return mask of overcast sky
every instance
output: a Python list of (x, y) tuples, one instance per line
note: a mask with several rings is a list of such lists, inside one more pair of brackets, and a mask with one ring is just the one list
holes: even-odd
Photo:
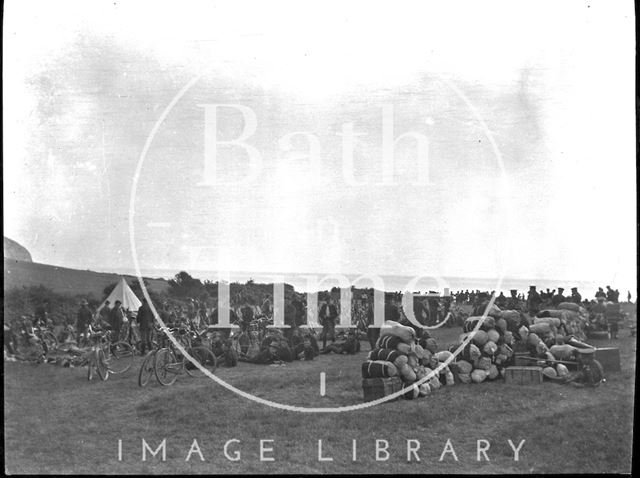
[[(27, 247), (35, 261), (85, 269), (132, 268), (128, 218), (134, 173), (147, 138), (165, 108), (189, 81), (202, 74), (160, 124), (143, 163), (135, 200), (136, 249), (143, 269), (323, 272), (494, 277), (503, 274), (516, 277), (597, 280), (635, 289), (636, 259), (634, 75), (634, 9), (631, 1), (315, 2), (208, 2), (5, 1), (4, 56), (4, 234)], [(246, 140), (263, 158), (258, 177), (247, 184), (230, 184), (248, 173), (250, 163), (242, 147), (225, 146), (217, 151), (218, 170), (226, 185), (203, 185), (205, 156), (204, 104), (238, 104), (256, 114), (256, 131)], [(412, 131), (427, 140), (429, 184), (418, 184), (417, 144), (406, 137), (395, 146), (394, 184), (382, 184), (383, 108), (393, 108), (394, 137)], [(228, 108), (218, 116), (219, 139), (235, 139), (246, 126), (240, 110)], [(360, 185), (351, 184), (344, 174), (342, 126), (351, 123), (356, 133), (353, 175)], [(309, 136), (313, 136), (317, 154), (309, 154)], [(306, 131), (288, 143), (287, 134)]]

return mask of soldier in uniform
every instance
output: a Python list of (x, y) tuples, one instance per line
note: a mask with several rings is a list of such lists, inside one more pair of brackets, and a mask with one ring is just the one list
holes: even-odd
[(520, 300), (518, 298), (518, 290), (516, 289), (511, 289), (510, 292), (510, 296), (508, 300), (506, 305), (507, 309), (512, 310), (516, 310), (520, 311), (522, 307), (521, 306)]
[(595, 360), (595, 348), (576, 348), (579, 371), (569, 375), (568, 382), (577, 387), (596, 387), (605, 382), (604, 371), (602, 366), (599, 362)]
[(576, 304), (580, 305), (582, 301), (582, 297), (580, 293), (578, 292), (577, 287), (572, 287), (571, 290), (572, 291), (571, 298), (572, 302), (576, 303)]
[(527, 299), (527, 308), (531, 316), (535, 315), (539, 312), (540, 308), (541, 300), (540, 296), (536, 289), (536, 285), (532, 285), (530, 288)]
[(81, 342), (81, 338), (85, 335), (87, 331), (89, 326), (92, 322), (92, 316), (91, 312), (88, 308), (88, 303), (84, 298), (80, 304), (81, 306), (77, 313), (76, 331), (77, 335), (76, 340), (79, 345)]
[(605, 306), (605, 316), (608, 326), (609, 335), (610, 339), (617, 339), (618, 330), (619, 330), (620, 311), (620, 307), (618, 303), (608, 302)]
[(327, 301), (322, 306), (319, 314), (322, 327), (321, 337), (323, 344), (323, 351), (326, 347), (327, 338), (330, 338), (333, 343), (335, 340), (335, 332), (336, 320), (338, 317), (338, 310), (330, 295)]
[(564, 288), (560, 287), (558, 288), (558, 292), (557, 294), (553, 296), (551, 301), (553, 306), (557, 307), (560, 303), (565, 302), (566, 300), (565, 296), (563, 294)]

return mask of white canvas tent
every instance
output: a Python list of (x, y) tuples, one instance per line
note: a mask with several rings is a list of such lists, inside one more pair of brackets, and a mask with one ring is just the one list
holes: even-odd
[(123, 309), (126, 311), (127, 309), (135, 314), (142, 303), (137, 297), (131, 289), (124, 278), (121, 278), (120, 282), (116, 286), (111, 293), (100, 306), (97, 310), (96, 314), (105, 306), (107, 299), (109, 302), (109, 309), (113, 308), (116, 300), (121, 301)]

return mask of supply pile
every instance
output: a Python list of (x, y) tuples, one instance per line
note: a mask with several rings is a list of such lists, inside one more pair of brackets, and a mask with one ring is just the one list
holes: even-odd
[(438, 351), (437, 342), (425, 333), (422, 338), (418, 340), (414, 329), (392, 321), (386, 321), (380, 329), (380, 336), (376, 344), (376, 348), (369, 352), (368, 358), (362, 365), (363, 389), (371, 383), (371, 379), (390, 379), (386, 383), (390, 384), (384, 391), (383, 395), (395, 392), (394, 383), (401, 383), (400, 388), (407, 390), (403, 398), (412, 399), (427, 395), (445, 385), (450, 386), (454, 384), (454, 376), (448, 367), (444, 367), (439, 374), (419, 385), (415, 383), (428, 376), (443, 361), (451, 355), (449, 351)]

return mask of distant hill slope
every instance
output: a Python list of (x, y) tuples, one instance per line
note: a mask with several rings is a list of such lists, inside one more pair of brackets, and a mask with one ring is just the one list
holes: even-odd
[(4, 257), (7, 258), (21, 261), (32, 262), (32, 258), (30, 253), (26, 248), (15, 241), (3, 236), (4, 242)]
[[(57, 293), (70, 295), (85, 294), (93, 293), (96, 298), (102, 298), (104, 287), (117, 281), (122, 275), (111, 273), (104, 273), (85, 270), (79, 270), (31, 262), (9, 259), (4, 257), (4, 290), (8, 291), (16, 287), (29, 286), (36, 286), (41, 284)], [(147, 279), (150, 289), (156, 292), (165, 292), (168, 286), (164, 279)], [(132, 276), (123, 275), (127, 280), (136, 279)]]

